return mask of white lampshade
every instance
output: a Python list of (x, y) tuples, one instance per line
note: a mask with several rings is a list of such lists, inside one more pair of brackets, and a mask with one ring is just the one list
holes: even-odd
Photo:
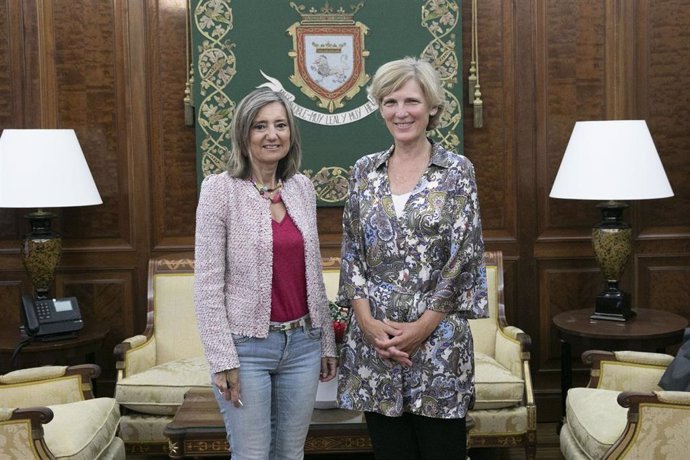
[(74, 130), (70, 129), (5, 129), (0, 137), (0, 208), (46, 208), (96, 205), (102, 202)]
[(645, 120), (610, 120), (608, 121), (582, 121), (576, 123), (549, 196), (553, 198), (591, 200), (612, 200), (621, 201), (673, 197), (673, 193)]

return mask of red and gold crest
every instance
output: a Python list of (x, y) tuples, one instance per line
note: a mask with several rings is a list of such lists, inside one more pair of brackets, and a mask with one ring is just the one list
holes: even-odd
[(342, 7), (335, 11), (326, 3), (320, 12), (313, 8), (305, 12), (306, 8), (291, 3), (292, 7), (300, 13), (302, 19), (288, 28), (288, 32), (293, 38), (293, 49), (289, 54), (294, 60), (294, 74), (290, 76), (290, 81), (309, 97), (318, 101), (318, 106), (331, 112), (344, 106), (343, 100), (351, 99), (371, 78), (366, 73), (364, 60), (370, 53), (364, 49), (364, 38), (369, 29), (363, 24), (354, 20), (354, 14), (362, 7), (363, 2), (353, 6), (351, 13), (346, 13)]

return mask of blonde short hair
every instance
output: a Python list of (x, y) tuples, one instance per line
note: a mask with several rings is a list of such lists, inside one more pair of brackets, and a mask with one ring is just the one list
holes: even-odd
[(289, 101), (281, 94), (264, 87), (256, 89), (244, 97), (237, 106), (234, 115), (231, 126), (232, 144), (230, 155), (227, 165), (227, 169), (230, 175), (237, 178), (246, 179), (251, 176), (251, 163), (249, 158), (251, 127), (259, 111), (265, 106), (274, 102), (280, 102), (285, 109), (290, 135), (290, 143), (288, 153), (284, 158), (279, 161), (276, 173), (278, 179), (287, 180), (299, 171), (301, 160), (301, 137), (293, 115)]
[(384, 98), (401, 87), (411, 79), (415, 80), (420, 86), (429, 106), (438, 110), (430, 116), (427, 130), (433, 129), (439, 124), (441, 116), (446, 106), (443, 89), (438, 72), (430, 63), (413, 57), (406, 57), (402, 59), (391, 61), (380, 66), (376, 72), (368, 89), (368, 94), (380, 106)]

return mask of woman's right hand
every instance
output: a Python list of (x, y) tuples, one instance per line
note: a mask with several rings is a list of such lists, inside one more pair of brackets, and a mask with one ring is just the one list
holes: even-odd
[(364, 341), (371, 345), (382, 359), (391, 359), (408, 368), (412, 364), (408, 354), (394, 347), (386, 348), (377, 347), (376, 343), (377, 339), (381, 341), (387, 340), (393, 337), (400, 335), (402, 331), (382, 321), (375, 319), (371, 314), (368, 300), (364, 299), (354, 299), (352, 302), (352, 307), (354, 311), (356, 320), (362, 332)]
[(371, 345), (376, 351), (380, 358), (393, 360), (406, 367), (411, 367), (412, 363), (409, 354), (399, 349), (395, 346), (384, 347), (378, 344), (383, 342), (387, 342), (391, 339), (403, 333), (403, 331), (392, 326), (385, 322), (372, 318), (370, 320), (360, 324), (365, 341)]
[(236, 368), (214, 373), (214, 384), (226, 400), (232, 401), (235, 407), (240, 407), (243, 405), (240, 398), (239, 368)]

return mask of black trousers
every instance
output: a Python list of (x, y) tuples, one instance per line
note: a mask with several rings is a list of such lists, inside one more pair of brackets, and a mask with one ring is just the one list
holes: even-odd
[(367, 426), (374, 450), (376, 460), (466, 460), (466, 432), (465, 419), (443, 419), (426, 417), (408, 413), (404, 413), (402, 417), (390, 417), (372, 412), (364, 412)]

